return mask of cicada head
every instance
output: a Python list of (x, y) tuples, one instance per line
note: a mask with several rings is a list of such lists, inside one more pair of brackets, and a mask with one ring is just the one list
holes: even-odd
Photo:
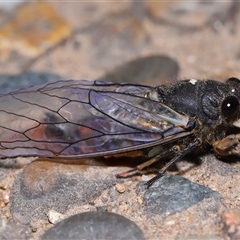
[(222, 102), (221, 109), (222, 116), (226, 119), (231, 120), (228, 122), (232, 122), (234, 126), (239, 127), (240, 129), (240, 80), (232, 77), (233, 78), (229, 78), (226, 83), (229, 87), (229, 93)]

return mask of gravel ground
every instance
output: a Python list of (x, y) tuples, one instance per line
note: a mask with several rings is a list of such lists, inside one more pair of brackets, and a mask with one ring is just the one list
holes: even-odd
[[(240, 10), (238, 1), (216, 2), (204, 2), (200, 1), (188, 2), (133, 2), (110, 1), (102, 2), (74, 2), (54, 1), (47, 3), (25, 3), (12, 9), (0, 11), (0, 75), (1, 92), (59, 79), (84, 79), (88, 80), (99, 79), (156, 85), (188, 78), (225, 80), (230, 77), (238, 77), (240, 58), (240, 46), (238, 37), (240, 33)], [(239, 213), (240, 201), (239, 194), (240, 162), (219, 161), (212, 153), (201, 156), (193, 156), (178, 163), (177, 167), (147, 190), (143, 183), (154, 175), (135, 176), (130, 178), (118, 179), (114, 175), (130, 168), (110, 161), (106, 163), (96, 162), (84, 166), (74, 163), (69, 164), (21, 158), (15, 159), (7, 159), (1, 162), (0, 175), (0, 201), (1, 211), (0, 236), (6, 239), (37, 239), (45, 233), (43, 240), (52, 237), (46, 231), (53, 226), (57, 227), (57, 222), (75, 214), (92, 211), (96, 213), (104, 212), (121, 214), (121, 217), (103, 215), (105, 220), (99, 219), (99, 214), (72, 218), (71, 221), (87, 222), (89, 218), (98, 223), (93, 228), (93, 234), (100, 232), (101, 220), (112, 228), (110, 222), (116, 217), (116, 225), (123, 223), (135, 230), (129, 232), (128, 238), (163, 239), (239, 239)], [(110, 233), (109, 239), (119, 236), (119, 232), (128, 229), (124, 226)], [(66, 231), (68, 225), (63, 226), (53, 231)], [(89, 236), (81, 235), (83, 239)]]

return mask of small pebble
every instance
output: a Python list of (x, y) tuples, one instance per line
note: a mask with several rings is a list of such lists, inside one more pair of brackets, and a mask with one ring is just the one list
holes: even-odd
[(5, 190), (7, 189), (7, 187), (5, 183), (1, 182), (0, 183), (0, 189)]
[(136, 200), (140, 205), (141, 203), (142, 205), (143, 201), (141, 197), (137, 197)]
[(6, 206), (9, 202), (9, 192), (5, 191), (2, 193), (3, 199), (3, 201)]
[(109, 199), (107, 198), (109, 197), (103, 196), (101, 198), (102, 203), (107, 203)]
[(96, 239), (94, 240), (111, 239), (115, 239), (122, 240), (120, 239), (139, 240), (144, 240), (145, 238), (142, 231), (140, 229), (135, 223), (124, 217), (120, 215), (114, 213), (104, 212), (87, 212), (85, 213), (77, 214), (61, 221), (45, 232), (40, 239), (43, 240), (49, 239), (54, 240), (69, 239), (67, 240), (78, 239), (82, 239), (89, 240)]
[(233, 210), (228, 210), (223, 213), (221, 218), (223, 225), (223, 230), (225, 234), (229, 236), (231, 240), (235, 240), (240, 239), (240, 209), (231, 209)]
[(47, 212), (48, 219), (50, 223), (55, 224), (64, 218), (64, 215), (54, 210), (49, 210), (48, 214)]
[(124, 193), (126, 190), (125, 186), (122, 184), (116, 184), (116, 186), (115, 186), (117, 191), (120, 193)]

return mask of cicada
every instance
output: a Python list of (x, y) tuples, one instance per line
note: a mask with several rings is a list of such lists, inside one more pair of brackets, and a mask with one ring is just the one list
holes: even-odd
[(148, 182), (149, 186), (163, 174), (169, 166), (196, 149), (205, 149), (210, 146), (220, 155), (239, 154), (239, 145), (237, 135), (230, 135), (235, 137), (235, 141), (230, 141), (228, 133), (240, 127), (240, 81), (236, 78), (230, 78), (224, 83), (213, 80), (202, 81), (193, 79), (184, 80), (172, 84), (153, 87), (123, 83), (119, 84), (109, 82), (76, 80), (60, 81), (0, 95), (0, 158), (5, 158), (21, 156), (34, 156), (48, 158), (91, 158), (116, 155), (124, 153), (131, 153), (141, 150), (145, 155), (147, 162), (142, 164), (139, 168), (147, 166), (159, 160), (164, 156), (171, 156), (172, 158), (167, 164), (155, 177)]

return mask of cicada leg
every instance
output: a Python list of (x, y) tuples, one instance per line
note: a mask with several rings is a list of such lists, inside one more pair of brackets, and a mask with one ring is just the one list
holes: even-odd
[(149, 180), (146, 184), (148, 188), (156, 181), (163, 176), (165, 172), (166, 172), (168, 168), (174, 164), (183, 157), (192, 151), (192, 150), (200, 145), (201, 145), (202, 141), (200, 139), (196, 139), (186, 147), (177, 153), (177, 155), (161, 169), (156, 176)]
[(123, 172), (117, 175), (117, 177), (123, 177), (130, 174), (130, 173), (133, 174), (138, 173), (144, 169), (144, 168), (148, 167), (154, 163), (155, 163), (164, 157), (168, 156), (171, 154), (175, 154), (175, 157), (162, 168), (155, 177), (154, 177), (147, 182), (147, 187), (149, 187), (157, 180), (162, 177), (169, 167), (176, 163), (176, 162), (189, 153), (195, 148), (201, 145), (202, 141), (199, 139), (195, 139), (195, 140), (185, 147), (184, 149), (180, 150), (180, 146), (176, 145), (169, 149), (163, 152), (158, 154), (154, 157), (147, 161), (137, 166), (137, 167), (125, 172)]
[(220, 156), (226, 156), (235, 155), (240, 156), (240, 134), (234, 134), (230, 135), (221, 140), (217, 141), (216, 140), (213, 144), (214, 151)]
[(144, 162), (136, 167), (124, 172), (117, 174), (117, 177), (125, 177), (131, 175), (137, 174), (138, 173), (142, 173), (142, 170), (146, 168), (159, 161), (159, 160), (172, 154), (176, 154), (180, 149), (181, 148), (177, 145), (176, 145), (172, 147), (171, 148), (166, 150), (167, 151), (162, 152), (151, 158), (147, 161)]

